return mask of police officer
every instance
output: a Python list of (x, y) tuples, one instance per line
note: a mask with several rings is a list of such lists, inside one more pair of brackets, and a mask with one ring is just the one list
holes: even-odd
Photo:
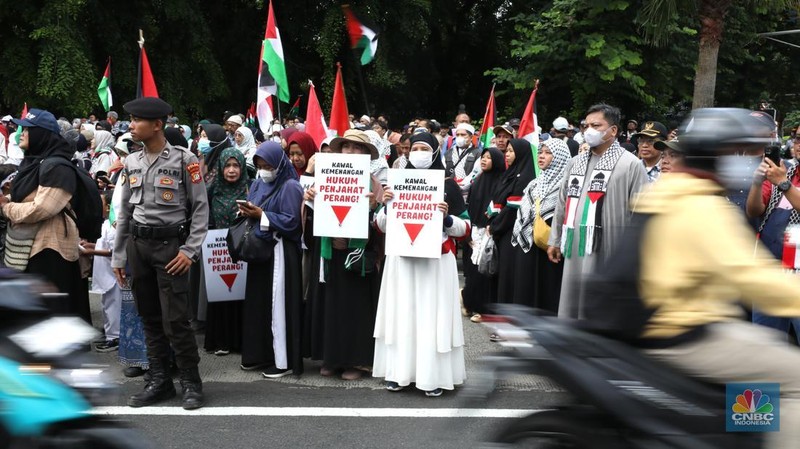
[(206, 233), (209, 210), (206, 190), (197, 158), (186, 149), (170, 145), (164, 135), (164, 125), (173, 108), (161, 99), (145, 97), (125, 103), (124, 110), (131, 115), (130, 132), (133, 139), (144, 143), (144, 150), (126, 157), (123, 174), (126, 178), (122, 186), (122, 208), (117, 215), (117, 232), (112, 262), (118, 282), (124, 284), (126, 257), (131, 273), (131, 289), (144, 327), (151, 377), (143, 391), (130, 397), (127, 404), (132, 407), (148, 406), (175, 396), (176, 390), (167, 371), (170, 344), (174, 350), (183, 389), (183, 409), (195, 409), (205, 405), (198, 368), (199, 356), (195, 337), (189, 323), (188, 273), (191, 265), (197, 262)]

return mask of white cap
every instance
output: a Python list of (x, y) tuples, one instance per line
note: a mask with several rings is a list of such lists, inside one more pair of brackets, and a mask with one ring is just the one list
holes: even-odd
[(359, 120), (360, 121), (366, 120), (367, 121), (371, 121), (369, 116), (365, 114), (366, 115), (362, 115)]
[(471, 125), (467, 123), (459, 123), (456, 128), (456, 131), (461, 130), (465, 130), (473, 136), (475, 132), (475, 128)]
[(569, 122), (563, 117), (558, 117), (557, 119), (553, 120), (553, 126), (556, 130), (557, 131), (565, 131), (569, 129)]
[(235, 123), (241, 126), (243, 124), (243, 120), (242, 119), (239, 115), (235, 114), (233, 115), (227, 119), (227, 122)]
[(553, 122), (553, 128), (559, 131), (564, 131), (568, 130), (569, 126), (569, 124), (566, 118), (562, 117), (557, 117)]
[(13, 118), (11, 115), (5, 115), (0, 121), (5, 122), (11, 122)]

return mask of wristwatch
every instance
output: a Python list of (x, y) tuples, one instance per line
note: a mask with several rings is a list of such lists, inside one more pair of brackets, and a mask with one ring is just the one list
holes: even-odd
[(777, 189), (782, 192), (784, 192), (788, 191), (791, 187), (792, 186), (791, 182), (787, 179), (777, 185)]

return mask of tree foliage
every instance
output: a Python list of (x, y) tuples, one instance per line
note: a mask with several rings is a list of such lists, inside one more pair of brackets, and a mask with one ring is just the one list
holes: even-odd
[[(503, 120), (521, 114), (535, 78), (542, 80), (537, 103), (543, 122), (563, 113), (576, 118), (589, 104), (603, 100), (620, 106), (630, 117), (678, 120), (691, 102), (699, 25), (697, 17), (676, 6), (658, 26), (667, 44), (657, 47), (648, 38), (655, 24), (637, 18), (649, 0), (352, 0), (351, 9), (380, 27), (377, 58), (367, 66), (360, 66), (350, 49), (339, 0), (272, 0), (282, 38), (291, 96), (306, 95), (309, 79), (314, 80), (324, 111), (330, 107), (336, 63), (341, 61), (350, 111), (388, 114), (394, 127), (417, 115), (449, 121), (462, 103), (475, 121), (482, 115), (493, 80), (497, 82), (498, 109)], [(138, 29), (144, 30), (145, 44), (161, 96), (173, 105), (182, 121), (204, 118), (220, 121), (224, 110), (244, 112), (255, 99), (259, 52), (267, 16), (265, 0), (229, 0), (220, 3), (197, 0), (130, 0), (122, 3), (97, 0), (28, 0), (0, 10), (0, 111), (17, 115), (25, 102), (70, 117), (103, 112), (95, 91), (109, 56), (112, 62), (112, 88), (117, 110), (135, 95), (138, 55)], [(756, 38), (756, 33), (797, 27), (796, 16), (767, 7), (767, 2), (734, 2), (727, 12), (725, 34), (719, 54), (717, 104), (752, 106), (764, 96), (783, 112), (800, 105), (793, 89), (800, 50)]]

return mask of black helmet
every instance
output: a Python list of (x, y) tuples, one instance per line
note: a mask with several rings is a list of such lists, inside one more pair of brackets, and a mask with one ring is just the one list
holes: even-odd
[(772, 139), (770, 130), (755, 116), (756, 112), (745, 109), (735, 108), (702, 108), (694, 110), (682, 124), (678, 132), (681, 145), (689, 157), (714, 157), (722, 147), (740, 144), (744, 145), (753, 144), (768, 144)]
[(701, 108), (693, 111), (681, 125), (678, 132), (680, 139), (680, 147), (686, 156), (685, 164), (691, 167), (716, 173), (719, 169), (718, 164), (718, 156), (732, 153), (731, 149), (752, 150), (754, 146), (766, 147), (772, 139), (770, 127), (765, 127), (754, 111), (737, 108)]

